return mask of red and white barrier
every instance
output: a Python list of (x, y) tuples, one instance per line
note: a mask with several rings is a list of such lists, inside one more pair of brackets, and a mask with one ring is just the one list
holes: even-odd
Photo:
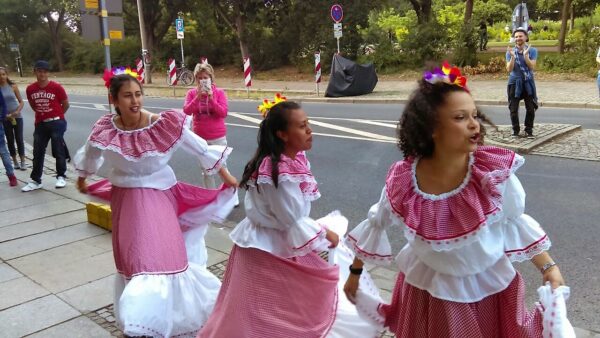
[(203, 64), (208, 64), (208, 59), (205, 57), (200, 57), (200, 63)]
[(251, 87), (252, 84), (251, 79), (251, 69), (250, 58), (248, 57), (246, 58), (244, 58), (244, 82), (246, 87)]
[(315, 54), (315, 83), (320, 83), (321, 81), (321, 70), (320, 53), (318, 52), (316, 53)]
[(142, 84), (145, 83), (144, 65), (142, 59), (138, 58), (135, 61), (137, 70), (138, 78), (138, 79)]
[(169, 84), (172, 86), (178, 85), (177, 84), (176, 64), (175, 59), (169, 59), (168, 62), (168, 66)]

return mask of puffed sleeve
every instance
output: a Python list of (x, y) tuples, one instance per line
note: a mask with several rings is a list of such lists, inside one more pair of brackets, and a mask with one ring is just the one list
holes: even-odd
[(102, 154), (102, 150), (92, 146), (87, 141), (86, 144), (77, 151), (73, 159), (75, 169), (80, 177), (87, 177), (96, 173), (104, 161)]
[(260, 193), (268, 204), (270, 211), (270, 218), (274, 219), (268, 223), (276, 225), (281, 229), (285, 231), (283, 237), (286, 242), (295, 256), (299, 256), (315, 250), (326, 250), (330, 243), (326, 238), (326, 232), (325, 227), (306, 215), (307, 213), (305, 209), (306, 205), (297, 183), (288, 181), (283, 181), (279, 183), (277, 188), (271, 184), (260, 184)]
[(508, 178), (503, 196), (503, 210), (506, 216), (506, 220), (504, 223), (504, 246), (506, 255), (513, 261), (521, 262), (532, 258), (540, 253), (549, 249), (551, 245), (551, 243), (546, 234), (537, 221), (528, 215), (524, 214), (525, 204), (525, 192), (518, 178), (513, 174)]
[(200, 166), (210, 173), (216, 173), (221, 167), (231, 152), (232, 148), (220, 145), (208, 145), (206, 141), (187, 128), (184, 128), (183, 131), (181, 148), (185, 151), (195, 156), (199, 160)]
[(367, 218), (358, 225), (347, 235), (346, 240), (347, 244), (361, 260), (375, 264), (389, 264), (393, 258), (390, 244), (386, 230), (389, 226), (402, 224), (400, 219), (392, 213), (390, 205), (384, 188), (381, 194), (380, 200), (370, 208)]

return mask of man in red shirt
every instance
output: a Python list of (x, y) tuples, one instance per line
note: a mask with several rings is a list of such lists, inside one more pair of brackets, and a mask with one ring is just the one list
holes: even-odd
[(63, 87), (59, 84), (48, 79), (49, 71), (49, 62), (40, 60), (35, 63), (34, 71), (37, 81), (27, 87), (26, 92), (29, 103), (35, 113), (35, 123), (33, 153), (33, 168), (30, 176), (31, 180), (27, 185), (22, 188), (22, 192), (26, 192), (42, 188), (42, 176), (45, 153), (49, 141), (51, 141), (52, 151), (56, 158), (56, 188), (63, 188), (66, 184), (65, 178), (66, 168), (66, 155), (63, 137), (67, 127), (67, 123), (64, 116), (69, 107), (68, 97)]

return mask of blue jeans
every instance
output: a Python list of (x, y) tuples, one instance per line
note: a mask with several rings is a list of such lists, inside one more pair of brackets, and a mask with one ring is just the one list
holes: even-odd
[(41, 183), (45, 155), (48, 142), (51, 141), (52, 151), (56, 158), (56, 171), (57, 177), (60, 176), (65, 177), (66, 169), (66, 154), (63, 136), (67, 127), (67, 122), (63, 119), (47, 122), (41, 122), (36, 125), (34, 130), (33, 163), (32, 174), (31, 172), (30, 178), (37, 183)]
[(7, 176), (10, 176), (14, 175), (14, 168), (12, 162), (11, 157), (7, 148), (5, 137), (4, 128), (2, 124), (0, 124), (0, 155), (4, 166), (6, 171)]
[(598, 72), (597, 83), (599, 91), (599, 99), (600, 97), (600, 71)]

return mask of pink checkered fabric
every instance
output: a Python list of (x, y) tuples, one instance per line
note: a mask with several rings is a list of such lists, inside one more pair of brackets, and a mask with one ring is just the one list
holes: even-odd
[(180, 111), (169, 110), (161, 113), (159, 119), (148, 127), (137, 130), (129, 131), (123, 131), (118, 129), (114, 124), (113, 119), (114, 115), (108, 114), (100, 118), (96, 123), (89, 138), (90, 145), (103, 150), (107, 149), (119, 153), (129, 160), (134, 161), (151, 156), (161, 156), (171, 151), (174, 147), (182, 138), (183, 129), (185, 128), (187, 116)]
[(414, 287), (404, 282), (404, 275), (400, 272), (393, 292), (391, 305), (384, 304), (380, 305), (379, 312), (386, 318), (385, 325), (399, 338), (538, 338), (542, 338), (542, 308), (536, 308), (529, 313), (524, 306), (525, 290), (523, 280), (518, 273), (508, 287), (497, 294), (489, 296), (478, 302), (472, 303), (460, 303), (442, 300), (431, 296), (428, 292)]
[(325, 336), (334, 322), (337, 303), (337, 284), (339, 276), (338, 268), (329, 265), (314, 252), (295, 258), (285, 259), (257, 249), (234, 246), (229, 259), (222, 286), (213, 312), (203, 328), (198, 332), (198, 337), (207, 338), (241, 337), (248, 338), (282, 337), (291, 338), (315, 338)]
[[(302, 194), (308, 200), (313, 201), (319, 198), (320, 194), (317, 183), (310, 169), (310, 164), (304, 151), (298, 153), (294, 159), (282, 154), (278, 163), (278, 182), (287, 181), (295, 182), (299, 183)], [(264, 184), (273, 184), (272, 173), (272, 161), (270, 157), (265, 157), (259, 167), (258, 171), (251, 176), (253, 183)]]
[(515, 161), (515, 153), (507, 149), (485, 146), (481, 146), (473, 155), (473, 164), (471, 165), (469, 181), (463, 188), (446, 198), (433, 199), (427, 198), (420, 194), (415, 184), (413, 165), (415, 158), (397, 162), (390, 168), (386, 181), (386, 189), (387, 197), (394, 213), (402, 219), (409, 229), (411, 235), (417, 236), (431, 244), (451, 244), (455, 241), (465, 240), (476, 233), (479, 227), (483, 225), (488, 217), (501, 209), (502, 201), (502, 194), (497, 185), (503, 183), (522, 163)]

